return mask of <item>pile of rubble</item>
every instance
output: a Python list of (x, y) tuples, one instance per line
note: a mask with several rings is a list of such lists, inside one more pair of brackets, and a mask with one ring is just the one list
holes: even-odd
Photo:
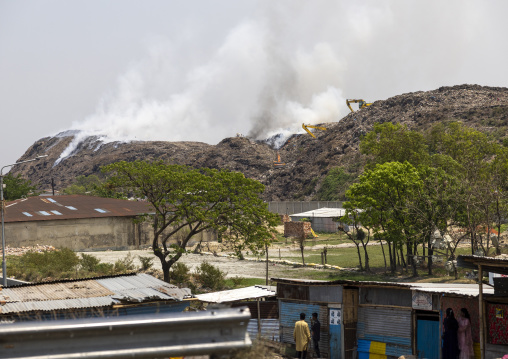
[[(11, 255), (20, 256), (28, 252), (38, 252), (55, 251), (56, 249), (55, 247), (48, 245), (40, 245), (38, 244), (34, 246), (30, 246), (14, 247), (6, 246), (6, 256)], [(2, 251), (0, 248), (0, 253), (2, 253)]]

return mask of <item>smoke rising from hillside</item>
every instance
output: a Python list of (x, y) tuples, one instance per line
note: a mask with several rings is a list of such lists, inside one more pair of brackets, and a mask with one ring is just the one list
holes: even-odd
[[(349, 111), (345, 104), (345, 98), (363, 98), (370, 102), (401, 93), (469, 82), (487, 84), (480, 80), (482, 74), (495, 81), (488, 69), (477, 69), (478, 52), (499, 40), (495, 31), (486, 37), (480, 23), (492, 31), (496, 10), (485, 14), (485, 8), (470, 1), (403, 3), (394, 1), (378, 2), (374, 1), (350, 2), (322, 1), (313, 2), (280, 1), (264, 3), (258, 12), (239, 22), (212, 52), (203, 50), (205, 34), (193, 34), (185, 41), (166, 39), (152, 43), (147, 57), (133, 64), (119, 79), (115, 90), (104, 97), (94, 114), (72, 126), (81, 132), (61, 156), (59, 161), (71, 154), (82, 139), (88, 136), (100, 136), (102, 141), (158, 140), (171, 141), (197, 141), (215, 143), (238, 132), (260, 140), (278, 133), (300, 132), (302, 123), (313, 124), (338, 121)], [(435, 6), (439, 6), (439, 20), (434, 20)], [(468, 24), (476, 24), (473, 32)]]

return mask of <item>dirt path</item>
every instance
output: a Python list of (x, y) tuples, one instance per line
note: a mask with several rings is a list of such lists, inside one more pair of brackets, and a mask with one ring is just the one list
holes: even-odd
[[(184, 254), (178, 262), (185, 263), (193, 272), (202, 262), (206, 261), (218, 267), (227, 273), (227, 277), (234, 277), (236, 276), (248, 278), (265, 278), (266, 274), (266, 263), (262, 262), (250, 261), (212, 255)], [(135, 266), (141, 266), (138, 256), (149, 257), (153, 257), (153, 268), (160, 269), (160, 264), (159, 259), (153, 255), (153, 253), (147, 250), (132, 250), (130, 251), (115, 251), (93, 252), (83, 252), (94, 256), (106, 263), (114, 263), (118, 260), (125, 258), (130, 253), (134, 260)], [(277, 264), (269, 264), (269, 277), (296, 277), (301, 268), (293, 268), (292, 266)]]

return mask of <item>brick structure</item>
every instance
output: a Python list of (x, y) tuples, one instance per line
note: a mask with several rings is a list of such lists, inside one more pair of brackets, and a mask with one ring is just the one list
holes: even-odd
[(301, 222), (284, 222), (284, 236), (289, 237), (294, 237), (300, 239), (305, 239), (311, 236), (311, 223), (309, 222), (299, 221)]
[(285, 214), (281, 215), (280, 214), (281, 220), (282, 223), (291, 222), (291, 219), (289, 215)]

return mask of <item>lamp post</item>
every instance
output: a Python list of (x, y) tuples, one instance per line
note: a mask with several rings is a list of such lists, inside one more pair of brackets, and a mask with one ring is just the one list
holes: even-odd
[(4, 223), (4, 208), (5, 206), (4, 201), (3, 186), (4, 188), (3, 179), (3, 169), (8, 167), (12, 167), (19, 164), (35, 161), (48, 156), (47, 155), (43, 155), (32, 159), (18, 162), (9, 165), (3, 166), (0, 170), (0, 198), (1, 216), (2, 238), (2, 273), (3, 277), (2, 286), (7, 288), (6, 258), (5, 260), (5, 244)]

